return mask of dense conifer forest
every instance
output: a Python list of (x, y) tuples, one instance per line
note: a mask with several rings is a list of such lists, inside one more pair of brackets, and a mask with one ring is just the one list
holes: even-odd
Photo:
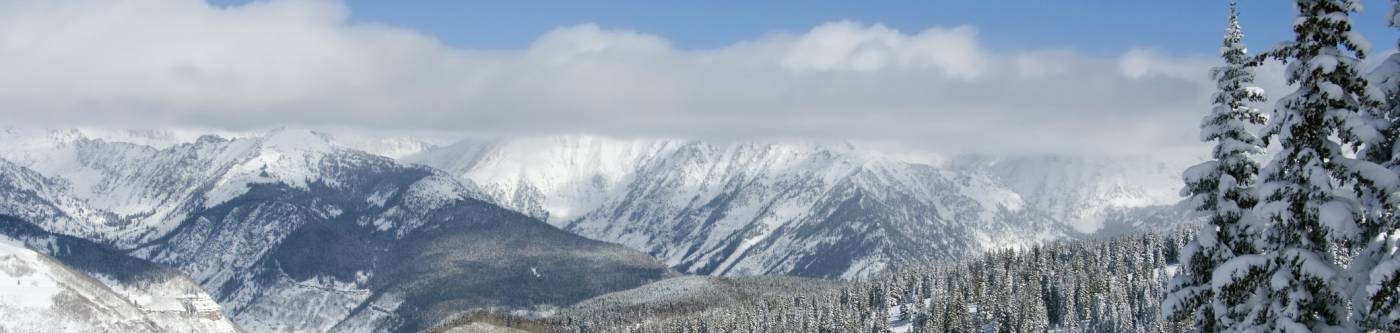
[(1192, 232), (1185, 228), (1172, 232), (1126, 236), (1114, 239), (1063, 241), (1025, 248), (996, 251), (971, 259), (936, 265), (902, 268), (869, 279), (841, 282), (774, 277), (734, 278), (705, 278), (718, 283), (692, 284), (679, 293), (675, 288), (632, 291), (613, 305), (605, 301), (590, 301), (545, 319), (527, 319), (518, 316), (477, 314), (465, 321), (487, 321), (499, 326), (566, 332), (1040, 332), (1174, 332), (1187, 330), (1194, 325), (1190, 320), (1168, 321), (1161, 315), (1161, 301), (1181, 257), (1181, 250), (1192, 238)]

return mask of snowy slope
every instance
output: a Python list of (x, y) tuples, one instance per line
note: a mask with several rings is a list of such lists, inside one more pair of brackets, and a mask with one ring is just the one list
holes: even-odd
[(1148, 228), (1176, 217), (1157, 211), (1157, 219), (1140, 218), (1138, 211), (1175, 203), (1181, 167), (1147, 158), (1099, 159), (1060, 157), (957, 157), (942, 165), (921, 164), (845, 146), (767, 142), (720, 144), (675, 140), (624, 140), (584, 136), (559, 136), (489, 141), (466, 141), (405, 157), (405, 161), (433, 166), (472, 181), (495, 201), (584, 236), (641, 249), (688, 273), (725, 275), (784, 274), (845, 278), (877, 272), (889, 265), (952, 258), (984, 250), (1097, 232), (1107, 224), (1116, 232), (1130, 228)]
[(0, 235), (0, 295), (5, 295), (0, 301), (0, 331), (13, 332), (239, 332), (238, 328), (220, 314), (220, 308), (209, 297), (187, 280), (168, 280), (139, 285), (96, 279), (61, 263), (53, 258), (26, 248), (22, 242)]
[[(39, 332), (44, 331), (111, 331), (154, 332), (158, 328), (133, 304), (129, 303), (97, 281), (66, 268), (60, 263), (27, 249), (11, 240), (0, 240), (0, 290), (5, 296), (0, 305), (0, 326), (7, 331)], [(69, 313), (81, 313), (83, 316), (70, 316)]]

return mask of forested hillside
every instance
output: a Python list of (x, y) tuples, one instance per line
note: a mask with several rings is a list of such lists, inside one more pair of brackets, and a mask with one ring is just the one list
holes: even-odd
[(1128, 236), (1107, 240), (1062, 241), (1026, 248), (993, 252), (974, 258), (937, 265), (903, 268), (865, 280), (834, 285), (829, 281), (782, 278), (677, 278), (618, 294), (603, 295), (543, 321), (501, 317), (491, 321), (501, 325), (569, 332), (1039, 332), (1173, 332), (1192, 327), (1193, 323), (1166, 321), (1161, 314), (1161, 302), (1184, 245), (1193, 237), (1184, 228), (1172, 232)]

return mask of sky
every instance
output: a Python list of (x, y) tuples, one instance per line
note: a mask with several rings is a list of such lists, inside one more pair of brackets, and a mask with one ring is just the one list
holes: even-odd
[[(1227, 0), (1200, 0), (1042, 1), (1030, 0), (966, 1), (931, 0), (813, 1), (786, 0), (760, 1), (719, 0), (715, 1), (442, 1), (420, 0), (391, 1), (355, 0), (347, 1), (353, 21), (386, 23), (413, 28), (434, 35), (450, 45), (477, 48), (519, 48), (527, 46), (534, 38), (556, 27), (586, 23), (664, 36), (677, 48), (685, 49), (715, 48), (777, 32), (800, 33), (825, 22), (845, 20), (881, 24), (907, 33), (935, 26), (975, 25), (986, 48), (1000, 50), (1035, 48), (1071, 48), (1085, 53), (1110, 54), (1137, 48), (1151, 48), (1174, 54), (1210, 54), (1215, 52), (1226, 10)], [(1247, 0), (1240, 4), (1243, 24), (1250, 28), (1250, 35), (1263, 46), (1290, 38), (1293, 9), (1290, 1)], [(1375, 6), (1356, 15), (1359, 30), (1376, 39), (1394, 40), (1396, 33), (1383, 24), (1387, 3), (1371, 0), (1362, 4)], [(247, 1), (236, 0), (219, 3), (242, 3)]]
[[(0, 0), (0, 97), (0, 119), (21, 126), (87, 126), (245, 130), (276, 127), (342, 126), (401, 132), (456, 132), (494, 135), (598, 134), (619, 137), (660, 137), (720, 140), (840, 140), (947, 153), (1204, 153), (1195, 133), (1213, 87), (1206, 74), (1214, 64), (1225, 22), (1225, 4), (1213, 1), (759, 1), (609, 1), (605, 2), (277, 0), (266, 1), (136, 0), (82, 0), (46, 2)], [(1259, 51), (1287, 38), (1293, 15), (1284, 1), (1249, 1), (1241, 6), (1247, 42)], [(1382, 23), (1390, 3), (1372, 0), (1356, 19), (1358, 30), (1374, 42), (1377, 62), (1394, 48), (1397, 33)], [(1260, 86), (1279, 96), (1287, 92), (1276, 64), (1259, 68)]]

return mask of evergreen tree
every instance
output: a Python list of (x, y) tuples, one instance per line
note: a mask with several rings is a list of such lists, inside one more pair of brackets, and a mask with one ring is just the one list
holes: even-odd
[(1247, 125), (1261, 125), (1265, 119), (1261, 111), (1248, 104), (1265, 100), (1262, 90), (1252, 86), (1254, 61), (1248, 57), (1235, 3), (1231, 3), (1229, 17), (1221, 54), (1226, 64), (1211, 70), (1211, 76), (1217, 83), (1213, 109), (1201, 122), (1201, 140), (1216, 142), (1212, 154), (1213, 159), (1189, 168), (1185, 173), (1186, 186), (1183, 191), (1195, 205), (1197, 210), (1208, 215), (1210, 220), (1187, 246), (1181, 272), (1171, 282), (1171, 292), (1162, 305), (1167, 316), (1180, 320), (1192, 315), (1202, 332), (1214, 332), (1242, 321), (1250, 309), (1245, 302), (1248, 294), (1254, 293), (1263, 277), (1261, 268), (1257, 268), (1222, 286), (1219, 296), (1211, 282), (1214, 272), (1226, 262), (1240, 255), (1255, 253), (1247, 223), (1248, 213), (1258, 201), (1251, 193), (1260, 166), (1251, 158), (1263, 151), (1262, 141), (1253, 135)]
[(1267, 297), (1268, 313), (1262, 324), (1273, 330), (1344, 331), (1347, 325), (1349, 276), (1343, 272), (1344, 260), (1342, 255), (1359, 236), (1364, 221), (1356, 196), (1346, 189), (1346, 184), (1368, 182), (1373, 164), (1347, 156), (1345, 149), (1358, 147), (1379, 137), (1373, 122), (1362, 111), (1375, 103), (1367, 82), (1360, 74), (1359, 68), (1366, 51), (1366, 41), (1351, 31), (1350, 14), (1360, 7), (1354, 0), (1297, 0), (1295, 5), (1300, 13), (1294, 24), (1295, 39), (1271, 51), (1269, 55), (1285, 62), (1288, 82), (1297, 86), (1297, 91), (1281, 99), (1265, 129), (1265, 140), (1277, 140), (1281, 149), (1262, 171), (1264, 182), (1259, 189), (1265, 196), (1256, 211), (1273, 222), (1264, 234), (1261, 250), (1269, 255), (1271, 267)]
[[(1396, 208), (1400, 206), (1400, 199), (1395, 196), (1397, 190), (1394, 178), (1388, 179), (1392, 183), (1386, 184), (1385, 173), (1392, 177), (1400, 173), (1400, 155), (1396, 151), (1396, 141), (1400, 136), (1400, 94), (1400, 54), (1393, 54), (1370, 73), (1369, 78), (1373, 87), (1379, 89), (1383, 102), (1370, 114), (1384, 135), (1369, 143), (1363, 155), (1368, 162), (1379, 164), (1389, 168), (1372, 177), (1374, 182), (1369, 184), (1359, 183), (1366, 215), (1372, 221), (1362, 226), (1361, 240), (1366, 246), (1352, 262), (1351, 269), (1355, 295), (1353, 302), (1354, 317), (1361, 328), (1371, 330), (1400, 327), (1400, 223), (1397, 218)], [(1400, 1), (1393, 0), (1388, 22), (1391, 28), (1400, 28)]]
[(910, 308), (911, 304), (909, 303), (902, 303), (898, 306), (897, 311), (898, 311), (896, 320), (903, 322), (907, 322), (912, 321), (914, 313)]

